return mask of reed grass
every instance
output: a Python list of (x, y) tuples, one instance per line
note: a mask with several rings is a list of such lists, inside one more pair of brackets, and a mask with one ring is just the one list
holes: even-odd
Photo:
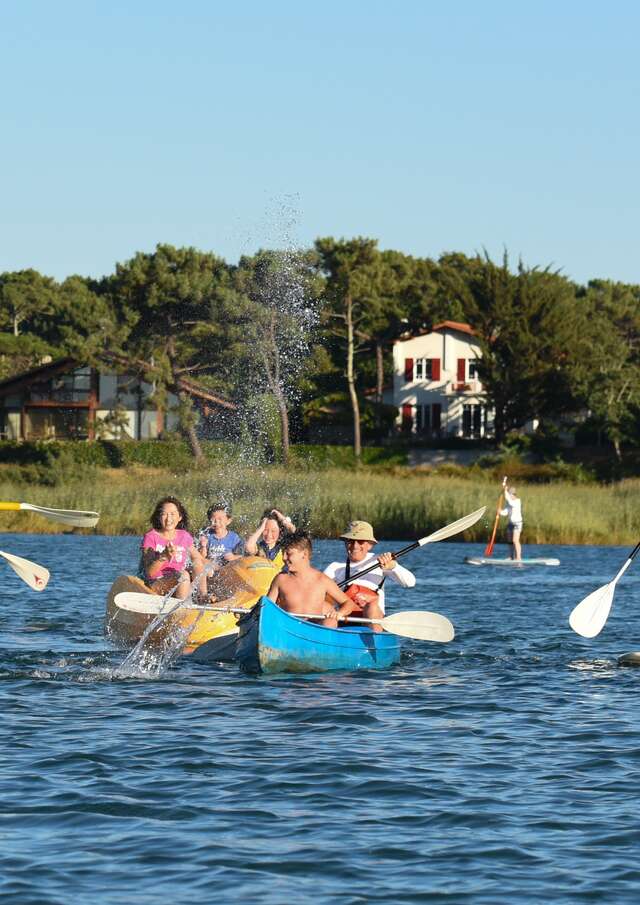
[[(275, 506), (293, 517), (317, 537), (336, 537), (353, 517), (371, 521), (379, 538), (408, 539), (423, 536), (485, 504), (486, 516), (463, 536), (465, 540), (485, 541), (491, 531), (500, 485), (453, 476), (447, 477), (400, 468), (385, 471), (332, 469), (288, 471), (279, 467), (253, 468), (236, 466), (211, 470), (206, 473), (190, 472), (179, 477), (164, 470), (135, 467), (124, 469), (94, 469), (58, 486), (26, 485), (0, 479), (0, 498), (59, 508), (98, 510), (102, 513), (96, 534), (141, 534), (148, 529), (150, 513), (159, 498), (170, 493), (182, 499), (190, 512), (193, 531), (203, 525), (207, 506), (218, 499), (233, 503), (235, 529), (245, 535), (257, 525), (264, 509)], [(615, 485), (519, 484), (518, 491), (522, 499), (525, 521), (524, 544), (635, 544), (640, 534), (640, 479), (629, 479)], [(64, 532), (66, 527), (28, 513), (0, 513), (1, 530), (46, 533)]]

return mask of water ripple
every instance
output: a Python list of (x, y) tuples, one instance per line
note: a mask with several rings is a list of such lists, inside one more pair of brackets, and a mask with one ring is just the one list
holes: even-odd
[[(513, 575), (463, 567), (467, 547), (444, 543), (414, 555), (419, 584), (412, 592), (390, 591), (390, 608), (430, 608), (451, 617), (458, 635), (447, 647), (407, 642), (400, 665), (381, 673), (246, 678), (232, 666), (206, 667), (183, 660), (158, 673), (119, 671), (124, 656), (102, 638), (103, 601), (112, 576), (135, 561), (135, 539), (66, 536), (37, 539), (39, 561), (51, 566), (90, 559), (101, 572), (79, 578), (71, 567), (53, 580), (45, 595), (34, 595), (11, 582), (0, 619), (0, 687), (3, 735), (0, 894), (7, 903), (43, 905), (89, 900), (100, 905), (146, 905), (162, 899), (178, 904), (213, 900), (281, 905), (290, 899), (315, 905), (377, 903), (613, 902), (634, 905), (639, 896), (637, 790), (640, 750), (635, 707), (640, 671), (618, 667), (616, 657), (640, 643), (633, 636), (640, 578), (631, 569), (616, 592), (616, 605), (602, 637), (588, 643), (569, 632), (567, 615), (580, 598), (615, 574), (625, 551), (557, 547), (561, 569)], [(20, 555), (33, 556), (33, 538), (13, 535), (4, 544)], [(318, 560), (330, 559), (336, 547), (320, 543)]]

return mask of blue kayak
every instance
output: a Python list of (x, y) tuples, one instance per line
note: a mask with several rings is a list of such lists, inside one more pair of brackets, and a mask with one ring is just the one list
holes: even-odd
[(250, 673), (304, 673), (337, 670), (382, 669), (397, 663), (400, 658), (400, 643), (397, 636), (360, 627), (328, 628), (287, 613), (266, 597), (262, 597), (249, 614), (240, 620), (236, 657), (242, 669)]

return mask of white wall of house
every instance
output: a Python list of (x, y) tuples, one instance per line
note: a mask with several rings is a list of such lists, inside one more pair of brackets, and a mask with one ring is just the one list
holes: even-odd
[[(100, 408), (96, 411), (96, 417), (103, 420), (119, 405), (125, 408), (127, 421), (124, 427), (126, 437), (133, 439), (155, 439), (158, 435), (158, 419), (156, 409), (145, 408), (145, 401), (153, 391), (152, 385), (144, 382), (139, 384), (130, 377), (104, 372), (99, 374), (99, 391), (98, 396)], [(176, 430), (178, 426), (178, 417), (171, 409), (178, 404), (177, 397), (169, 393), (168, 400), (168, 410), (165, 416), (165, 428), (170, 431)], [(105, 432), (105, 439), (115, 439), (115, 433)]]
[(487, 411), (482, 385), (476, 375), (475, 364), (482, 357), (478, 340), (468, 330), (442, 325), (431, 332), (396, 341), (393, 348), (393, 403), (398, 409), (397, 421), (398, 427), (408, 427), (413, 434), (437, 437), (481, 437), (492, 433), (493, 421), (491, 413)]
[(5, 416), (5, 428), (6, 434), (5, 439), (10, 440), (16, 440), (20, 439), (20, 433), (21, 419), (20, 412), (14, 412), (8, 411)]

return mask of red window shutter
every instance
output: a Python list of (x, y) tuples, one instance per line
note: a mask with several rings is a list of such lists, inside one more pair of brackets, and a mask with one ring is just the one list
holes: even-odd
[(466, 359), (462, 358), (457, 358), (457, 381), (460, 383), (464, 383), (466, 380)]
[(437, 381), (441, 379), (441, 363), (439, 358), (431, 359), (431, 378), (433, 381)]
[(402, 429), (406, 431), (413, 429), (413, 408), (411, 404), (402, 404)]
[(433, 403), (432, 406), (431, 415), (431, 419), (432, 431), (437, 433), (440, 432), (441, 426), (441, 403)]
[(413, 370), (414, 362), (413, 358), (405, 358), (405, 382), (412, 382), (414, 378), (413, 377)]

